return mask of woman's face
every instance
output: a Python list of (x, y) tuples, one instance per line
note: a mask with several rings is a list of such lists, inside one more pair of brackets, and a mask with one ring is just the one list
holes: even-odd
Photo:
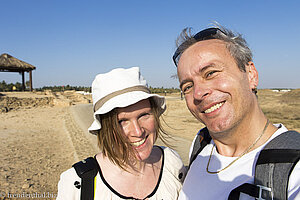
[(124, 108), (118, 108), (117, 113), (118, 121), (120, 125), (122, 131), (128, 139), (136, 152), (137, 159), (142, 161), (147, 159), (150, 156), (156, 137), (155, 119), (154, 114), (152, 111), (149, 99), (145, 99), (138, 102), (134, 104)]

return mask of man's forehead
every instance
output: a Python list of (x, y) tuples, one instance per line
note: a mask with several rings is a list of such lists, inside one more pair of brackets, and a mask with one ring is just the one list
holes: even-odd
[(180, 57), (179, 61), (178, 62), (178, 69), (179, 69), (181, 65), (190, 64), (191, 62), (200, 60), (203, 62), (209, 62), (204, 60), (206, 60), (206, 59), (215, 57), (218, 57), (218, 55), (222, 54), (226, 56), (231, 56), (231, 55), (226, 46), (226, 43), (220, 40), (215, 39), (211, 40), (200, 41), (194, 44), (184, 51)]
[(206, 50), (208, 51), (212, 49), (219, 48), (226, 48), (226, 43), (224, 41), (217, 39), (213, 39), (209, 40), (206, 40), (197, 42), (188, 48), (183, 53), (183, 54), (187, 51), (195, 51), (200, 50), (204, 51)]

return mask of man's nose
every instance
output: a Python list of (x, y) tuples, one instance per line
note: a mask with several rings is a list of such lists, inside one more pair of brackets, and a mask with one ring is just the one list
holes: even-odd
[(206, 84), (200, 83), (195, 83), (194, 85), (193, 92), (193, 96), (195, 100), (201, 101), (207, 97), (211, 92), (211, 91), (210, 87)]

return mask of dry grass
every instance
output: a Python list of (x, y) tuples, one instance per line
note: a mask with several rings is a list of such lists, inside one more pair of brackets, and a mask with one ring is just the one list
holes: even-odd
[(263, 111), (266, 115), (271, 121), (273, 123), (282, 123), (289, 129), (298, 130), (296, 131), (300, 132), (300, 89), (294, 89), (296, 90), (292, 90), (289, 92), (274, 92), (271, 90), (260, 90), (258, 93), (258, 97), (260, 105), (261, 106)]

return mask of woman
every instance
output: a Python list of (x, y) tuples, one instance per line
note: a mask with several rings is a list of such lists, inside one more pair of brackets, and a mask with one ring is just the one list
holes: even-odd
[[(165, 111), (165, 98), (155, 94), (150, 94), (150, 90), (146, 87), (146, 82), (141, 75), (138, 67), (134, 67), (127, 69), (118, 68), (104, 74), (99, 74), (95, 79), (92, 85), (92, 92), (94, 112), (94, 121), (89, 130), (91, 133), (96, 134), (98, 138), (98, 142), (101, 152), (94, 157), (89, 159), (95, 163), (95, 167), (87, 167), (95, 169), (95, 174), (91, 176), (91, 185), (86, 186), (84, 181), (80, 177), (83, 171), (72, 168), (62, 174), (58, 186), (58, 200), (63, 199), (80, 199), (80, 195), (86, 194), (87, 192), (92, 193), (93, 199), (160, 199), (167, 200), (176, 199), (186, 172), (183, 164), (178, 154), (169, 148), (165, 147), (153, 146), (158, 137), (162, 139), (164, 132), (161, 127), (159, 119), (160, 115)], [(80, 163), (85, 171), (88, 159)]]

